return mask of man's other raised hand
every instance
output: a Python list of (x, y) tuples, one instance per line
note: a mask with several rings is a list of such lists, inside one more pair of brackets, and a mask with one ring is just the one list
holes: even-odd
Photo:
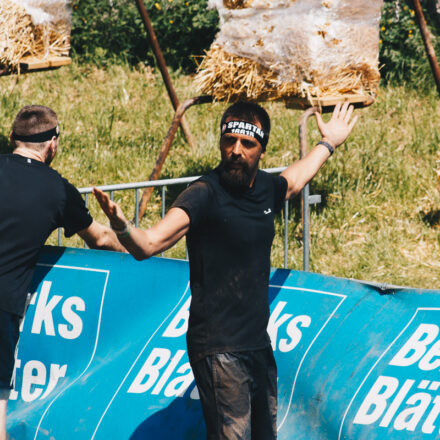
[(324, 140), (329, 143), (335, 148), (336, 148), (345, 142), (352, 130), (358, 119), (357, 114), (352, 118), (354, 107), (347, 102), (344, 103), (340, 102), (335, 107), (331, 118), (329, 122), (325, 123), (322, 118), (321, 114), (319, 112), (315, 112), (318, 127)]
[(93, 193), (102, 209), (109, 219), (112, 229), (117, 230), (123, 230), (126, 226), (128, 222), (123, 212), (119, 205), (112, 201), (106, 193), (99, 189), (95, 187), (93, 189)]

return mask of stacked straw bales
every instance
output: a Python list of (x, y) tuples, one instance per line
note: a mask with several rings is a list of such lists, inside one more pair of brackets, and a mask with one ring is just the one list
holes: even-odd
[(3, 68), (12, 69), (18, 68), (21, 59), (26, 56), (30, 56), (42, 59), (52, 56), (68, 55), (70, 47), (70, 11), (67, 4), (67, 0), (0, 0), (0, 64)]
[(290, 100), (294, 98), (337, 97), (349, 94), (364, 95), (375, 95), (380, 81), (378, 66), (380, 12), (383, 0), (210, 0), (210, 6), (218, 9), (220, 17), (220, 31), (200, 66), (195, 82), (199, 89), (219, 100), (235, 101), (239, 99), (258, 100)]

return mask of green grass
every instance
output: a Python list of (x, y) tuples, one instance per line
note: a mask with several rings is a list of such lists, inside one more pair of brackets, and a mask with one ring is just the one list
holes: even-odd
[[(332, 275), (426, 288), (438, 288), (440, 284), (440, 189), (435, 170), (440, 168), (439, 127), (440, 104), (435, 91), (427, 94), (410, 88), (389, 86), (382, 89), (378, 101), (370, 108), (358, 111), (361, 117), (349, 141), (336, 152), (312, 183), (311, 194), (322, 194), (324, 203), (311, 209), (311, 270)], [(54, 71), (0, 78), (0, 152), (8, 152), (7, 139), (15, 113), (24, 105), (34, 103), (49, 105), (57, 111), (62, 126), (61, 149), (52, 166), (78, 187), (147, 180), (173, 114), (161, 77), (149, 68), (140, 67), (136, 69), (122, 66), (101, 70), (89, 65), (74, 65)], [(191, 151), (179, 132), (162, 172), (162, 177), (178, 177), (199, 174), (216, 165), (219, 159), (218, 142), (218, 123), (226, 104), (219, 103), (191, 108), (186, 115), (198, 145)], [(298, 157), (298, 122), (301, 112), (287, 109), (280, 103), (264, 104), (271, 116), (273, 127), (267, 153), (261, 167), (288, 165)], [(302, 268), (300, 205), (298, 197), (291, 206), (289, 232), (289, 268)], [(189, 76), (176, 76), (173, 81), (181, 100), (197, 94)], [(130, 218), (134, 212), (134, 192), (116, 192), (115, 197)], [(148, 228), (160, 217), (160, 199), (158, 193), (141, 225)], [(282, 236), (278, 234), (274, 244), (272, 264), (281, 268), (283, 260)], [(181, 258), (186, 254), (183, 241), (165, 255)], [(315, 123), (309, 123), (310, 146), (320, 138)], [(95, 202), (91, 199), (91, 211), (98, 220), (105, 221)], [(177, 189), (169, 190), (167, 201), (168, 207), (177, 194)], [(67, 246), (81, 245), (77, 238), (62, 241)], [(49, 238), (49, 244), (56, 244), (56, 233)], [(276, 230), (281, 233), (283, 224), (279, 218)]]

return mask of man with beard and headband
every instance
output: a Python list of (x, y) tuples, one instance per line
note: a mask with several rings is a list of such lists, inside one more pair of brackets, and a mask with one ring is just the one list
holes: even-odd
[(190, 268), (190, 281), (192, 296), (187, 337), (188, 354), (200, 397), (209, 439), (246, 440), (268, 440), (276, 438), (277, 387), (277, 372), (269, 337), (266, 330), (269, 317), (268, 291), (271, 246), (274, 236), (274, 215), (280, 212), (285, 200), (298, 193), (316, 173), (337, 147), (345, 141), (357, 120), (352, 118), (353, 106), (337, 104), (330, 122), (324, 123), (319, 113), (316, 117), (322, 139), (307, 156), (291, 165), (278, 176), (271, 175), (258, 169), (260, 159), (265, 155), (270, 129), (270, 121), (267, 112), (257, 104), (242, 102), (233, 105), (225, 111), (220, 124), (221, 136), (220, 141), (221, 161), (218, 167), (202, 177), (180, 194), (165, 217), (147, 232), (130, 226), (119, 206), (100, 190), (95, 189), (94, 193), (121, 242), (136, 259), (142, 260), (169, 248), (186, 234)]
[(14, 149), (12, 154), (0, 155), (0, 440), (6, 440), (6, 409), (12, 382), (16, 346), (18, 341), (20, 319), (24, 314), (27, 295), (39, 253), (49, 235), (58, 227), (63, 227), (65, 236), (69, 237), (76, 233), (87, 243), (89, 247), (121, 251), (126, 252), (111, 229), (94, 221), (90, 215), (80, 194), (76, 188), (49, 166), (57, 151), (60, 133), (56, 113), (48, 107), (35, 105), (22, 108), (14, 120), (10, 139)]

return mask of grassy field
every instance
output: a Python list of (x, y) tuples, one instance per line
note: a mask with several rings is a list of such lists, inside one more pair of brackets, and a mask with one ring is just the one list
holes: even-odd
[[(349, 141), (336, 152), (312, 183), (311, 193), (323, 195), (323, 203), (311, 210), (311, 270), (325, 274), (425, 288), (440, 288), (440, 189), (436, 172), (440, 167), (439, 139), (440, 135), (440, 103), (435, 91), (429, 94), (402, 87), (387, 87), (382, 89), (376, 105), (358, 112), (361, 117)], [(7, 139), (13, 118), (20, 107), (31, 103), (48, 105), (56, 110), (61, 121), (61, 150), (52, 166), (78, 187), (147, 180), (173, 113), (159, 74), (148, 68), (116, 67), (102, 71), (90, 65), (74, 65), (54, 71), (0, 78), (0, 154), (10, 151)], [(219, 103), (192, 108), (186, 115), (192, 131), (197, 140), (197, 147), (191, 150), (179, 133), (163, 169), (162, 177), (178, 177), (200, 174), (218, 163), (218, 123), (225, 104)], [(262, 168), (287, 165), (298, 158), (297, 126), (301, 112), (287, 109), (280, 103), (265, 104), (272, 118), (273, 130)], [(300, 206), (297, 198), (290, 213), (290, 237), (289, 268), (302, 269)], [(197, 95), (190, 77), (178, 76), (174, 80), (180, 100)], [(130, 218), (134, 212), (134, 193), (119, 192), (114, 195)], [(157, 220), (160, 214), (159, 194), (140, 225), (147, 227)], [(277, 235), (271, 264), (281, 267), (283, 259), (282, 237)], [(166, 253), (171, 257), (183, 258), (185, 251), (183, 242)], [(310, 145), (320, 139), (316, 126), (314, 122), (309, 124)], [(98, 220), (105, 221), (93, 200), (90, 209)], [(167, 200), (168, 206), (177, 194), (177, 189), (169, 192)], [(77, 239), (62, 241), (67, 246), (81, 245)], [(56, 245), (55, 233), (48, 242)], [(276, 224), (281, 233), (281, 218)]]

